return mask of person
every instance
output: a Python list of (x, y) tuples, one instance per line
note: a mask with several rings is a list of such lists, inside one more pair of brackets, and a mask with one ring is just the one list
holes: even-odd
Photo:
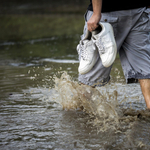
[[(111, 24), (113, 28), (115, 38), (117, 46), (117, 50), (119, 54), (125, 78), (127, 83), (129, 83), (132, 81), (139, 81), (142, 92), (148, 109), (150, 109), (150, 19), (149, 15), (150, 11), (150, 0), (143, 0), (139, 2), (135, 0), (128, 0), (124, 1), (116, 0), (110, 1), (112, 0), (90, 0), (90, 4), (87, 11), (85, 15), (85, 21), (84, 32), (80, 39), (82, 39), (85, 37), (87, 30), (91, 33), (98, 28), (100, 22), (107, 22)], [(78, 80), (83, 84), (94, 86), (102, 86), (109, 82), (110, 78), (110, 73), (112, 66), (108, 67), (104, 67), (101, 61), (101, 57), (97, 56), (98, 58), (95, 64), (92, 69), (88, 72), (84, 74), (79, 74)], [(79, 52), (79, 58), (82, 57)]]

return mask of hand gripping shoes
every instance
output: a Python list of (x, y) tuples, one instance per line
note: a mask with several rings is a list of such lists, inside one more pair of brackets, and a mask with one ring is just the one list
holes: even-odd
[(97, 49), (95, 45), (91, 39), (91, 34), (92, 36), (91, 32), (87, 31), (85, 38), (82, 40), (80, 42), (77, 47), (78, 54), (81, 56), (80, 59), (80, 63), (78, 69), (79, 73), (81, 74), (85, 74), (90, 71), (95, 64), (97, 60), (98, 53)]
[(100, 22), (99, 25), (100, 25), (96, 30), (92, 32), (92, 39), (98, 49), (101, 60), (104, 67), (107, 67), (111, 66), (115, 59), (116, 58), (117, 50), (116, 42), (115, 42), (113, 30), (112, 26), (108, 23)]

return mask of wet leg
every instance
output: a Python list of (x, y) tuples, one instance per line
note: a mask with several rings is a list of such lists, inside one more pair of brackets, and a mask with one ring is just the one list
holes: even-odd
[(148, 109), (150, 110), (150, 79), (139, 79), (140, 84), (143, 95), (145, 99), (146, 104)]

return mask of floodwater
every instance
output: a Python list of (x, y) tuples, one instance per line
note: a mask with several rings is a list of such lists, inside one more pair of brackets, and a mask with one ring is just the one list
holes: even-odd
[(140, 90), (139, 84), (126, 84), (124, 78), (119, 62), (119, 58), (117, 58), (112, 70), (110, 83), (103, 87), (96, 88), (96, 89), (83, 85), (79, 85), (77, 81), (78, 73), (77, 74), (78, 62), (78, 57), (75, 48), (78, 42), (78, 37), (75, 38), (70, 36), (70, 37), (42, 39), (22, 42), (3, 42), (0, 46), (0, 131), (0, 149), (6, 150), (9, 149), (14, 150), (19, 149), (24, 150), (29, 149), (48, 150), (46, 149), (59, 150), (106, 150), (134, 149), (145, 150), (150, 149), (150, 113), (146, 110), (144, 99)]

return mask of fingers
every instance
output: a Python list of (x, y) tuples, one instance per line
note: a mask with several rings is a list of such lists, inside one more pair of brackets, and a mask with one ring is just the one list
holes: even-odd
[(92, 15), (92, 16), (87, 23), (88, 29), (90, 32), (94, 31), (98, 26), (100, 20), (100, 16)]
[(93, 23), (89, 22), (87, 23), (88, 29), (90, 32), (91, 32), (95, 30), (98, 26), (98, 24), (97, 23)]

